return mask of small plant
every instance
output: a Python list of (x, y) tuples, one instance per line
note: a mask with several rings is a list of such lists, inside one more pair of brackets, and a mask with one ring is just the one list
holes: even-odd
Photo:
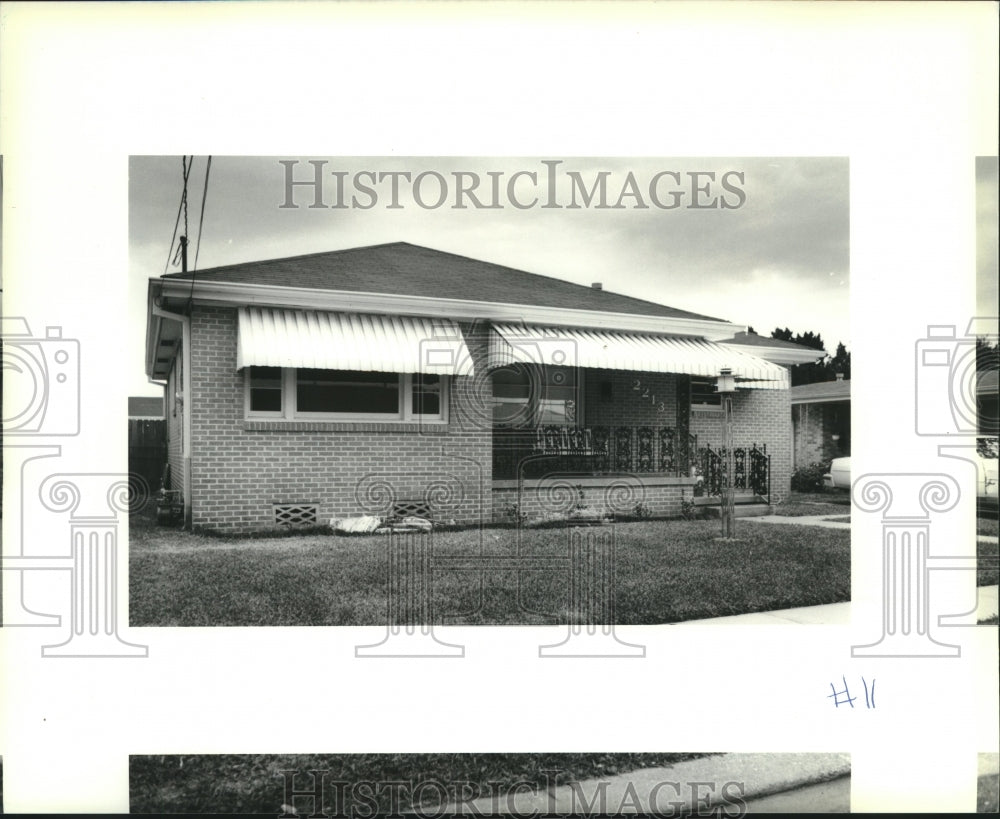
[(502, 507), (500, 513), (501, 517), (516, 522), (522, 522), (528, 517), (527, 514), (520, 509), (519, 503), (513, 502)]
[(636, 504), (633, 510), (633, 515), (639, 519), (647, 519), (652, 517), (652, 509), (641, 502)]
[(694, 499), (687, 499), (682, 490), (681, 501), (681, 517), (685, 520), (690, 521), (702, 519), (702, 511), (699, 506), (695, 503)]
[(823, 477), (830, 469), (830, 462), (816, 462), (796, 469), (791, 477), (791, 488), (796, 491), (805, 492), (811, 492), (822, 491), (824, 487)]
[(699, 497), (703, 496), (705, 491), (703, 470), (700, 464), (693, 464), (691, 468), (691, 477), (697, 479), (693, 489), (693, 494), (695, 497)]

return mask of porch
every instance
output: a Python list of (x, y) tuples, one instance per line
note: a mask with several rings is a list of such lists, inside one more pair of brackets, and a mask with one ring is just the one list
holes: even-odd
[[(672, 427), (640, 425), (590, 426), (547, 425), (532, 429), (493, 429), (493, 505), (495, 517), (532, 516), (567, 513), (582, 508), (603, 510), (611, 514), (641, 517), (679, 515), (686, 506), (719, 506), (729, 467), (726, 450), (708, 445), (699, 447), (697, 437)], [(770, 504), (771, 465), (766, 445), (734, 447), (732, 455), (733, 486), (738, 504)]]

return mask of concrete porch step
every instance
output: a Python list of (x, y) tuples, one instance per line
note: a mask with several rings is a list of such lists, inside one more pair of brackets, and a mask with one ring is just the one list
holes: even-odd
[[(741, 492), (734, 493), (734, 505), (762, 503), (764, 502), (763, 498), (751, 492)], [(692, 500), (696, 506), (719, 506), (720, 502), (719, 496), (708, 496), (694, 497)]]
[[(738, 500), (734, 505), (734, 513), (736, 518), (747, 517), (760, 517), (772, 514), (772, 510), (769, 504), (761, 502), (746, 502), (740, 503)], [(717, 504), (712, 506), (705, 506), (705, 511), (707, 516), (713, 518), (721, 518), (721, 507)]]

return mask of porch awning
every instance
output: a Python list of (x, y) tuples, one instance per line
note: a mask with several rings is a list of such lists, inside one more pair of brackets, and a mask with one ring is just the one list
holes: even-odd
[(237, 369), (253, 366), (273, 366), (379, 372), (414, 373), (449, 375), (472, 373), (471, 359), (460, 329), (455, 321), (402, 316), (291, 310), (248, 306), (238, 310)]
[(717, 377), (724, 368), (730, 369), (737, 380), (737, 387), (759, 389), (788, 389), (790, 376), (784, 367), (724, 345), (694, 338), (659, 336), (613, 331), (496, 324), (490, 338), (489, 366), (495, 368), (515, 363), (532, 363), (558, 366), (683, 374), (702, 377)]

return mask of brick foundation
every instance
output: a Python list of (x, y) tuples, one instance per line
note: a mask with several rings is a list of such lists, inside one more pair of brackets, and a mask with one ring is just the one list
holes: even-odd
[(554, 476), (550, 479), (525, 480), (519, 492), (516, 481), (495, 482), (492, 490), (493, 518), (497, 521), (513, 520), (516, 512), (528, 518), (540, 518), (569, 512), (579, 504), (607, 513), (619, 515), (637, 515), (639, 504), (643, 509), (643, 513), (659, 517), (680, 516), (682, 498), (693, 499), (694, 479), (650, 474), (589, 477)]

